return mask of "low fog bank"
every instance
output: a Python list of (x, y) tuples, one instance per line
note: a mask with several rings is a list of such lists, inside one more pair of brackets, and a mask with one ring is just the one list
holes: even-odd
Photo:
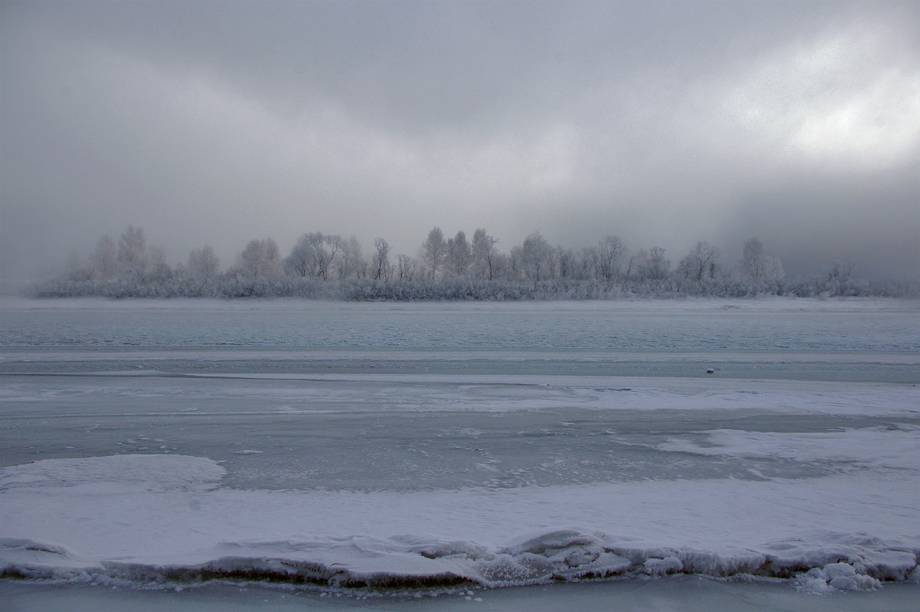
[(385, 236), (395, 252), (413, 256), (432, 223), (441, 225), (446, 236), (487, 226), (507, 254), (536, 229), (553, 245), (579, 252), (614, 234), (624, 239), (628, 258), (659, 245), (675, 265), (701, 240), (718, 246), (725, 269), (742, 259), (744, 242), (755, 235), (783, 265), (786, 280), (826, 275), (834, 262), (855, 261), (854, 274), (869, 281), (920, 281), (920, 10), (916, 1), (840, 2), (465, 2), (130, 2), (5, 2), (0, 12), (0, 283), (48, 278), (74, 250), (87, 260), (100, 233), (116, 235), (130, 223), (144, 225), (172, 267), (206, 241), (227, 265), (252, 237), (274, 237), (285, 256), (304, 231), (359, 236), (366, 253), (374, 236)]

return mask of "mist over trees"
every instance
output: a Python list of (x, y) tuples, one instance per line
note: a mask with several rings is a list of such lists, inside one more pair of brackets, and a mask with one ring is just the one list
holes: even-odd
[(374, 237), (372, 250), (366, 258), (358, 238), (312, 232), (303, 233), (286, 256), (272, 238), (256, 238), (247, 243), (225, 270), (209, 244), (191, 251), (186, 262), (168, 266), (162, 247), (148, 244), (143, 228), (130, 225), (116, 240), (107, 235), (100, 237), (88, 258), (72, 254), (66, 272), (31, 286), (26, 293), (36, 297), (102, 296), (107, 297), (293, 297), (354, 300), (437, 300), (612, 299), (624, 297), (674, 297), (687, 296), (748, 297), (770, 295), (826, 298), (836, 296), (919, 296), (917, 284), (892, 282), (870, 283), (853, 277), (858, 264), (851, 259), (829, 263), (826, 274), (786, 280), (781, 263), (756, 236), (745, 241), (740, 261), (725, 261), (719, 248), (703, 240), (696, 243), (673, 268), (666, 250), (656, 245), (633, 252), (616, 234), (607, 236), (594, 245), (576, 249), (551, 244), (538, 230), (504, 253), (498, 249), (499, 240), (478, 227), (470, 240), (463, 230), (446, 239), (440, 227), (433, 227), (420, 245), (417, 257), (395, 253), (386, 238)]

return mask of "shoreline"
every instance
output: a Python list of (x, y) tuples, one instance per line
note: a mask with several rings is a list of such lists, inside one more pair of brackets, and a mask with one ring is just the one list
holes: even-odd
[(455, 589), (450, 592), (421, 592), (383, 595), (361, 591), (341, 592), (264, 586), (257, 583), (236, 584), (214, 583), (179, 590), (163, 588), (158, 590), (130, 589), (112, 586), (56, 585), (0, 579), (0, 596), (9, 608), (18, 612), (42, 612), (67, 608), (73, 612), (121, 610), (144, 612), (168, 609), (178, 612), (193, 611), (243, 612), (256, 609), (281, 612), (309, 610), (319, 612), (348, 609), (412, 612), (431, 612), (525, 610), (536, 612), (576, 609), (586, 612), (607, 612), (615, 601), (618, 612), (637, 612), (651, 609), (678, 610), (685, 612), (758, 612), (766, 609), (808, 612), (867, 612), (883, 609), (893, 612), (912, 612), (920, 595), (920, 585), (908, 583), (885, 583), (879, 590), (868, 592), (833, 592), (819, 596), (797, 590), (791, 581), (766, 581), (748, 582), (689, 576), (668, 577), (483, 589)]

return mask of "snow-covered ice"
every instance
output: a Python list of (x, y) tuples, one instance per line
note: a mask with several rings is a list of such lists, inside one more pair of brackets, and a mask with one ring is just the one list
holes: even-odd
[[(916, 307), (904, 302), (768, 302), (674, 304), (508, 305), (525, 333), (507, 349), (483, 343), (450, 349), (461, 324), (501, 327), (503, 305), (451, 305), (442, 312), (425, 305), (348, 305), (294, 306), (256, 303), (248, 312), (235, 304), (212, 309), (180, 303), (105, 304), (102, 308), (23, 302), (0, 318), (7, 343), (0, 355), (0, 566), (4, 575), (72, 582), (173, 585), (216, 578), (314, 584), (329, 588), (470, 584), (491, 587), (610, 577), (651, 577), (677, 574), (788, 579), (809, 593), (874, 590), (891, 581), (918, 582), (920, 542), (920, 321)], [(294, 311), (308, 329), (331, 317), (344, 327), (351, 318), (371, 328), (367, 306), (381, 306), (389, 336), (404, 338), (404, 345), (390, 347), (382, 336), (307, 346), (271, 343)], [(729, 313), (716, 348), (676, 331), (681, 349), (665, 336), (645, 345), (635, 332), (623, 348), (603, 348), (614, 320), (654, 335), (654, 318), (702, 317), (708, 329)], [(96, 346), (113, 311), (125, 321), (146, 322), (151, 342), (105, 348)], [(218, 328), (206, 325), (197, 345), (186, 332), (216, 313), (233, 314), (225, 340), (250, 335), (252, 345), (221, 344)], [(606, 340), (581, 349), (562, 336), (595, 325), (607, 330)], [(421, 318), (426, 328), (412, 339)]]
[(543, 582), (550, 579), (683, 572), (717, 576), (744, 574), (790, 577), (799, 571), (843, 563), (874, 579), (904, 579), (915, 569), (920, 548), (916, 507), (917, 475), (881, 474), (841, 475), (816, 479), (759, 481), (731, 479), (636, 482), (572, 486), (394, 492), (237, 490), (218, 487), (223, 470), (217, 463), (195, 457), (152, 455), (127, 455), (87, 459), (47, 460), (5, 469), (1, 484), (4, 499), (0, 551), (7, 571), (35, 577), (91, 577), (98, 574), (148, 581), (175, 577), (242, 576), (255, 571), (268, 577), (331, 584), (402, 584), (450, 582), (460, 578), (489, 586)]

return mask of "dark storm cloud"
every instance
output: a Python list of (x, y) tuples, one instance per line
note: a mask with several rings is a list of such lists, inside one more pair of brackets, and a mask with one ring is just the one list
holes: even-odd
[(300, 233), (316, 230), (388, 238), (400, 252), (413, 253), (433, 224), (451, 232), (485, 225), (508, 248), (536, 228), (563, 245), (580, 246), (617, 232), (635, 249), (661, 243), (677, 259), (700, 238), (718, 243), (733, 261), (744, 239), (757, 234), (792, 273), (814, 273), (834, 258), (854, 257), (871, 275), (920, 275), (920, 44), (917, 3), (442, 3), (376, 2), (2, 3), (0, 142), (3, 270), (34, 270), (33, 262), (63, 258), (70, 247), (88, 248), (104, 232), (117, 234), (128, 223), (141, 224), (175, 261), (207, 241), (227, 260), (251, 237), (273, 235), (286, 250)]

